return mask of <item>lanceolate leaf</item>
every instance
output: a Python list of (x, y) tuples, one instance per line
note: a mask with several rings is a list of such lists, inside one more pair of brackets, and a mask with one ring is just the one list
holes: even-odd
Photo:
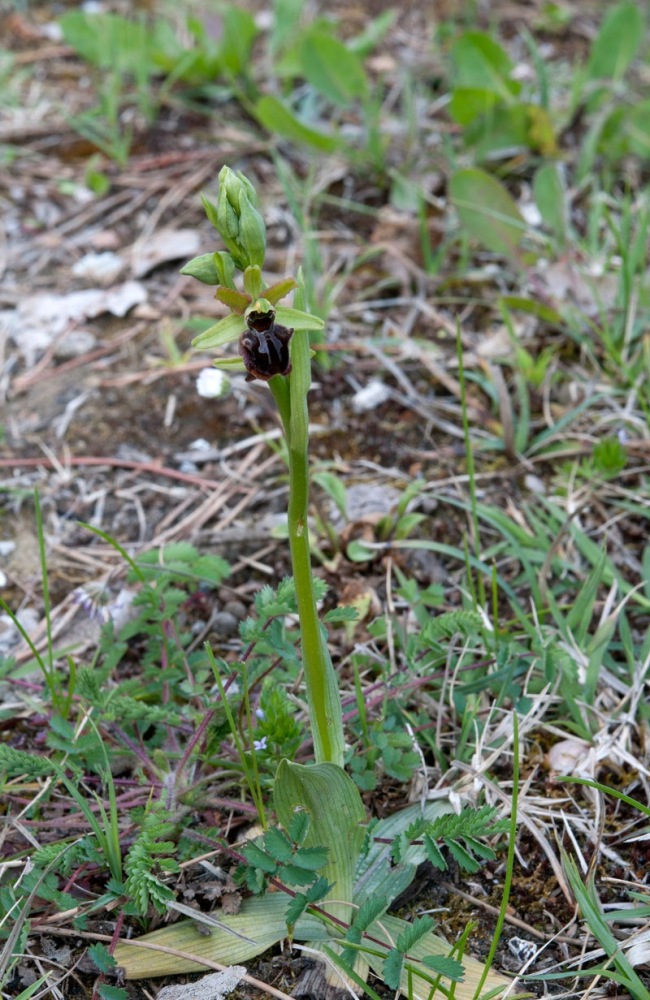
[(332, 152), (339, 147), (340, 142), (334, 137), (318, 131), (307, 126), (294, 116), (291, 111), (276, 98), (266, 94), (255, 104), (254, 113), (260, 124), (272, 133), (295, 142), (312, 146), (324, 152)]
[(324, 31), (312, 31), (305, 36), (301, 49), (301, 53), (304, 75), (311, 85), (333, 103), (344, 106), (349, 105), (354, 99), (366, 97), (368, 84), (361, 59), (336, 38)]
[(628, 0), (623, 0), (607, 12), (591, 51), (587, 71), (590, 78), (607, 78), (620, 79), (634, 58), (644, 34), (644, 19), (641, 9), (644, 5)]
[[(251, 941), (246, 941), (225, 929), (215, 927), (209, 936), (201, 935), (192, 921), (182, 921), (145, 935), (134, 942), (120, 942), (114, 953), (118, 966), (124, 969), (127, 978), (132, 979), (200, 971), (205, 968), (200, 959), (227, 965), (244, 963), (283, 939), (287, 932), (285, 916), (289, 897), (283, 893), (271, 893), (264, 896), (245, 900), (238, 914), (223, 916), (221, 923)], [(300, 922), (306, 921), (304, 934), (311, 939), (325, 935), (321, 922), (305, 916)], [(187, 958), (153, 950), (147, 946), (170, 948), (188, 954)]]

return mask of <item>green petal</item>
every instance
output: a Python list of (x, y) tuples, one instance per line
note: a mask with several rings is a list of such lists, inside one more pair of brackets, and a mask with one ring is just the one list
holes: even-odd
[(234, 315), (229, 315), (195, 338), (192, 342), (192, 348), (200, 350), (212, 349), (223, 345), (231, 341), (238, 339), (244, 329), (244, 322), (241, 316)]

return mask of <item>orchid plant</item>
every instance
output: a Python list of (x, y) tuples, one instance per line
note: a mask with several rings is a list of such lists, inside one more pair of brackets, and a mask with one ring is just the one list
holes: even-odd
[[(245, 371), (247, 379), (267, 383), (279, 411), (289, 456), (288, 534), (300, 624), (302, 662), (314, 746), (314, 762), (307, 765), (281, 761), (274, 782), (273, 805), (280, 827), (269, 831), (252, 847), (242, 849), (242, 859), (258, 870), (262, 890), (271, 882), (285, 891), (265, 893), (245, 900), (239, 913), (211, 920), (209, 936), (201, 935), (193, 922), (180, 922), (146, 935), (135, 944), (120, 942), (114, 956), (129, 978), (200, 970), (206, 961), (210, 966), (246, 961), (289, 935), (329, 962), (324, 973), (329, 986), (362, 989), (371, 969), (392, 987), (415, 998), (428, 998), (445, 977), (453, 982), (457, 1000), (470, 1000), (485, 988), (498, 995), (507, 982), (464, 956), (462, 963), (450, 955), (450, 945), (432, 933), (430, 917), (410, 924), (385, 912), (396, 897), (414, 880), (417, 865), (429, 856), (426, 836), (437, 822), (461, 820), (443, 841), (455, 845), (464, 836), (462, 818), (451, 815), (449, 804), (417, 805), (372, 826), (372, 837), (367, 832), (367, 815), (357, 787), (343, 768), (344, 742), (340, 690), (318, 615), (308, 536), (309, 466), (307, 393), (311, 382), (309, 332), (323, 328), (323, 321), (305, 311), (300, 276), (264, 285), (265, 226), (257, 207), (256, 189), (244, 175), (223, 166), (216, 205), (204, 197), (204, 207), (227, 249), (194, 258), (182, 272), (216, 287), (215, 297), (229, 309), (229, 315), (204, 332), (192, 344), (197, 350), (212, 350), (237, 340), (238, 356), (217, 359), (216, 366), (227, 371)], [(292, 308), (280, 303), (293, 291)], [(495, 833), (497, 826), (481, 828), (481, 833)], [(241, 271), (243, 290), (234, 276)]]

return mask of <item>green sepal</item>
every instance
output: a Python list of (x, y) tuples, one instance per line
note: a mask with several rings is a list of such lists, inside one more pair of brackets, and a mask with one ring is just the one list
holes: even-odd
[(231, 341), (238, 339), (244, 328), (244, 324), (242, 318), (237, 315), (229, 315), (196, 337), (192, 342), (192, 348), (201, 350), (212, 349), (223, 345)]
[(263, 291), (263, 286), (262, 273), (260, 267), (255, 264), (246, 268), (243, 275), (243, 279), (244, 287), (250, 298), (254, 300), (262, 295)]

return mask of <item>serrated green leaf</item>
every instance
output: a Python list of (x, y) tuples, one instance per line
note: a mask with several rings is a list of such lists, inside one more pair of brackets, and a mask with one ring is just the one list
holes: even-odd
[(463, 838), (469, 850), (473, 853), (486, 860), (491, 860), (495, 859), (496, 855), (492, 848), (488, 845), (474, 837), (466, 836)]
[(404, 961), (404, 957), (401, 951), (396, 948), (392, 948), (388, 953), (383, 963), (382, 973), (384, 982), (389, 989), (397, 991), (400, 985), (400, 979)]
[(446, 871), (448, 867), (443, 855), (434, 840), (428, 835), (428, 834), (424, 836), (423, 840), (428, 860), (438, 869), (442, 871)]
[(265, 851), (278, 862), (286, 863), (292, 856), (293, 852), (293, 845), (286, 835), (278, 827), (272, 827), (265, 832), (263, 841)]
[[(484, 970), (483, 964), (469, 956), (463, 956), (464, 981), (454, 988), (455, 1000), (475, 1000), (477, 987)], [(423, 961), (426, 957), (449, 956), (450, 945), (431, 931), (418, 941), (412, 948), (409, 954), (409, 962), (417, 969), (416, 961)], [(404, 928), (405, 920), (385, 914), (368, 929), (373, 938), (385, 943), (385, 948), (389, 950)], [(431, 984), (414, 974), (410, 984), (407, 970), (403, 968), (398, 988), (406, 995), (412, 995), (413, 1000), (429, 1000), (431, 992)], [(510, 985), (510, 980), (491, 971), (484, 982), (482, 997), (494, 990), (496, 995), (502, 994)], [(371, 968), (378, 976), (382, 977), (383, 964), (381, 959), (369, 953), (368, 962)]]
[[(391, 900), (384, 895), (379, 894), (368, 897), (362, 904), (355, 915), (350, 931), (354, 930), (358, 933), (365, 930), (385, 912)], [(353, 940), (347, 932), (349, 940)]]
[(308, 831), (310, 823), (309, 813), (305, 810), (298, 809), (294, 813), (287, 828), (287, 832), (292, 841), (297, 844), (301, 845)]
[(357, 609), (352, 607), (338, 607), (333, 609), (332, 609), (324, 615), (322, 619), (324, 623), (339, 623), (357, 621), (359, 618), (359, 613)]
[(315, 874), (312, 870), (305, 869), (293, 864), (286, 864), (277, 870), (277, 878), (283, 883), (293, 886), (293, 885), (306, 886), (311, 885), (315, 879)]
[(308, 888), (305, 894), (309, 902), (313, 904), (325, 898), (328, 893), (334, 886), (321, 876)]
[(115, 959), (109, 952), (105, 945), (98, 943), (92, 943), (88, 949), (87, 954), (94, 964), (100, 973), (106, 973), (114, 970), (117, 966)]
[(11, 747), (4, 743), (0, 743), (0, 769), (12, 774), (23, 774), (33, 776), (49, 774), (55, 770), (55, 765), (47, 759)]
[(301, 847), (296, 852), (293, 858), (293, 864), (305, 869), (314, 871), (323, 867), (327, 864), (328, 858), (328, 852), (327, 848), (321, 847)]
[(220, 583), (230, 575), (231, 571), (230, 565), (222, 557), (211, 555), (206, 555), (198, 558), (195, 562), (193, 566), (194, 573), (201, 578), (216, 584)]
[(306, 895), (302, 893), (297, 893), (294, 898), (290, 900), (286, 910), (285, 917), (286, 922), (289, 927), (293, 927), (297, 921), (304, 912), (309, 902)]
[(464, 969), (462, 964), (451, 956), (427, 956), (422, 959), (423, 964), (433, 971), (444, 976), (454, 982), (462, 982), (464, 975)]
[(274, 874), (277, 866), (275, 860), (263, 851), (256, 843), (252, 842), (245, 845), (241, 851), (247, 862), (255, 868), (259, 868), (264, 872), (268, 874)]
[(411, 922), (406, 924), (396, 940), (396, 948), (406, 955), (422, 938), (432, 930), (433, 926), (433, 921), (429, 916), (416, 918)]
[(444, 838), (444, 841), (450, 853), (461, 867), (468, 872), (473, 873), (479, 870), (480, 865), (464, 847), (457, 841), (450, 838)]

